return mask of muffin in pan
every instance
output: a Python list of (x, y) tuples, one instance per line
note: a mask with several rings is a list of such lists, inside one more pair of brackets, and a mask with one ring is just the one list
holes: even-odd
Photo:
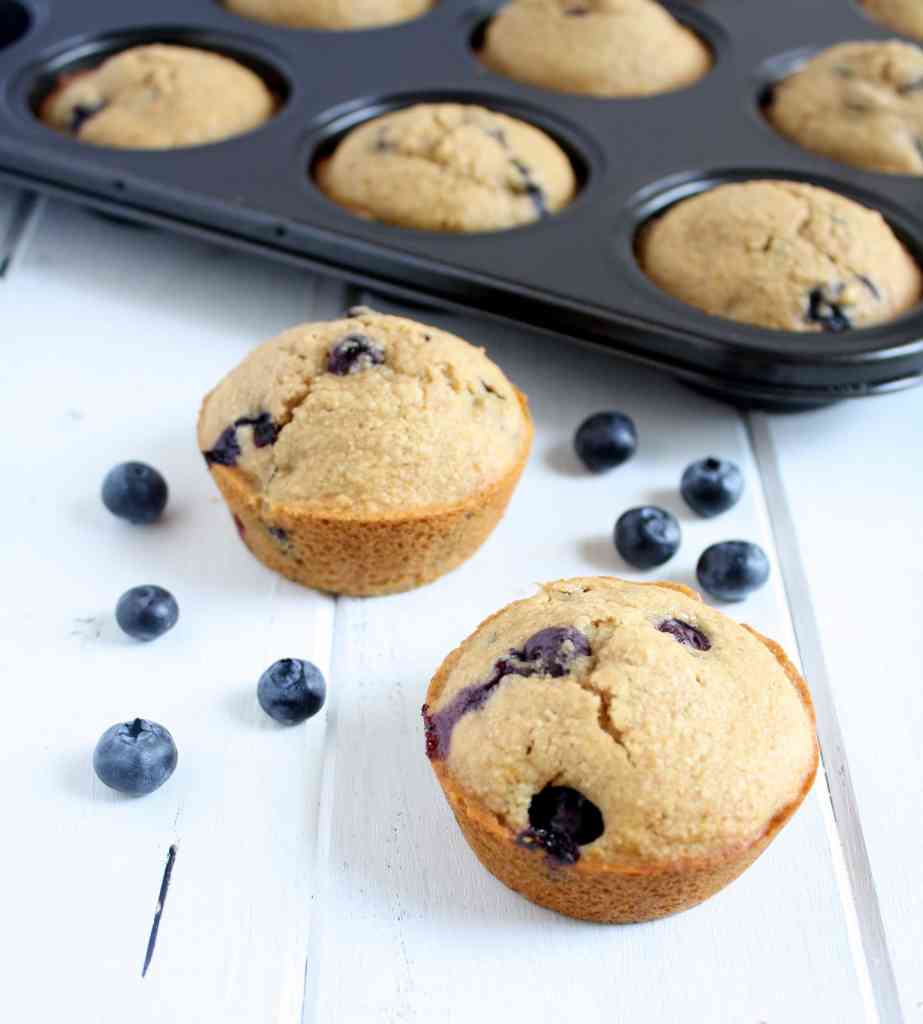
[(253, 20), (290, 28), (305, 28), (335, 30), (347, 30), (380, 27), (411, 20), (427, 12), (433, 5), (433, 0), (224, 0), (224, 6), (234, 13)]
[(437, 578), (471, 556), (500, 520), (531, 450), (532, 424), (525, 399), (481, 350), (447, 332), (408, 320), (359, 308), (348, 319), (297, 326), (257, 348), (204, 399), (199, 418), (197, 440), (247, 547), (268, 567), (306, 586), (349, 595), (381, 594), (409, 589)]
[(775, 88), (766, 110), (767, 118), (780, 133), (809, 150), (859, 168), (897, 174), (923, 175), (923, 48), (901, 41), (841, 43), (821, 52)]
[(73, 135), (86, 144), (127, 149), (169, 149), (213, 143), (250, 131), (272, 118), (278, 101), (258, 74), (226, 56), (187, 46), (164, 44), (151, 44), (129, 48), (104, 60), (98, 67), (64, 77), (40, 107), (39, 116), (48, 126)]
[(676, 204), (643, 227), (636, 246), (639, 264), (649, 278), (669, 294), (709, 314), (777, 330), (836, 333), (887, 322), (918, 303), (923, 285), (920, 268), (880, 214), (829, 190), (799, 182), (780, 180), (758, 180), (717, 186)]
[(923, 7), (918, 0), (861, 0), (863, 6), (870, 16), (898, 32), (923, 40)]
[(694, 33), (675, 20), (667, 10), (652, 0), (511, 0), (489, 23), (480, 57), (492, 71), (519, 81), (555, 91), (605, 97), (645, 96), (675, 90), (689, 85), (707, 73), (713, 63), (709, 49)]
[(813, 782), (818, 762), (813, 706), (806, 685), (778, 645), (702, 603), (694, 591), (677, 584), (635, 584), (612, 578), (581, 578), (544, 585), (536, 596), (512, 603), (488, 619), (445, 660), (430, 684), (424, 714), (427, 752), (456, 820), (477, 857), (499, 880), (536, 903), (572, 917), (610, 923), (639, 922), (693, 907), (729, 883), (759, 856), (799, 806)]
[(360, 216), (398, 226), (445, 232), (474, 232), (495, 231), (527, 224), (562, 209), (575, 197), (577, 184), (573, 166), (562, 148), (541, 130), (521, 120), (474, 105), (454, 103), (426, 103), (399, 109), (364, 122), (344, 136), (332, 153), (314, 167), (317, 184), (330, 199)]

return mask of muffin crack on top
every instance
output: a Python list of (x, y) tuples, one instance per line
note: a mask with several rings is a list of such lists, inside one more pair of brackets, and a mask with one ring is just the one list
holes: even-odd
[[(517, 832), (528, 825), (528, 802), (548, 784), (568, 784), (598, 807), (607, 825), (604, 835), (581, 851), (583, 856), (676, 858), (707, 855), (726, 844), (745, 846), (755, 842), (778, 809), (797, 796), (816, 756), (812, 728), (799, 693), (767, 647), (741, 627), (681, 591), (604, 579), (583, 590), (573, 590), (573, 580), (547, 585), (539, 597), (517, 602), (487, 622), (448, 661), (432, 685), (424, 713), (429, 757), (485, 802), (498, 819)], [(704, 649), (685, 639), (684, 626), (709, 642)], [(572, 643), (569, 657), (556, 661), (556, 652), (564, 642)], [(776, 773), (775, 785), (767, 788), (759, 772)], [(618, 613), (600, 614), (606, 603), (618, 605)], [(652, 791), (650, 779), (659, 777), (662, 787)], [(516, 643), (516, 631), (532, 631)], [(583, 638), (575, 650), (572, 637)]]
[(599, 921), (644, 921), (694, 905), (732, 880), (758, 856), (802, 802), (819, 765), (813, 709), (805, 683), (777, 645), (702, 603), (696, 593), (676, 583), (640, 584), (603, 577), (546, 583), (534, 597), (514, 602), (487, 619), (443, 663), (431, 681), (423, 710), (426, 752), (461, 829), (478, 857), (500, 880), (536, 902), (572, 916)]

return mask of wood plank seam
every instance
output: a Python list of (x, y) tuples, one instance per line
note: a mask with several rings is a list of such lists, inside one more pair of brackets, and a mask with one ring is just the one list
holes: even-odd
[(16, 199), (12, 213), (0, 240), (0, 281), (7, 276), (18, 253), (24, 250), (28, 238), (31, 234), (45, 201), (41, 199), (33, 192), (21, 192)]
[(847, 875), (848, 891), (843, 893), (846, 916), (854, 915), (873, 1001), (872, 1008), (881, 1024), (904, 1024), (896, 981), (844, 743), (804, 566), (766, 414), (755, 412), (746, 416), (746, 425), (760, 477), (802, 666), (814, 698), (823, 769), (839, 846)]

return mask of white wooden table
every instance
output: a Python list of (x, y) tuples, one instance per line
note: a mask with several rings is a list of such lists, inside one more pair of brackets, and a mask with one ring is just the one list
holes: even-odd
[[(745, 417), (651, 372), (519, 331), (434, 314), (428, 318), (483, 344), (531, 399), (538, 427), (534, 454), (505, 520), (474, 560), (428, 588), (379, 600), (336, 599), (303, 590), (270, 574), (243, 549), (196, 450), (193, 427), (200, 396), (253, 345), (294, 322), (335, 315), (354, 299), (342, 286), (204, 244), (111, 223), (74, 208), (0, 190), (0, 252), (9, 255), (0, 284), (0, 333), (5, 369), (0, 527), (4, 587), (0, 665), (5, 707), (0, 719), (3, 1019), (18, 1022), (319, 1022), (767, 1022), (923, 1022), (923, 642), (923, 443), (923, 394), (914, 391), (803, 415)], [(697, 554), (711, 541), (740, 537), (758, 540), (774, 560), (771, 584), (732, 612), (799, 652), (817, 701), (825, 770), (801, 811), (763, 858), (735, 884), (699, 908), (660, 923), (618, 928), (576, 923), (531, 906), (481, 870), (457, 833), (424, 757), (419, 710), (427, 680), (445, 653), (497, 606), (530, 592), (535, 581), (581, 573), (632, 574), (610, 546), (610, 527), (623, 508), (651, 499), (679, 513), (686, 541), (665, 575), (690, 583)], [(174, 778), (148, 799), (124, 800), (94, 779), (90, 752), (107, 725), (136, 716), (157, 719), (173, 732), (181, 754)], [(328, 674), (330, 695), (325, 713), (300, 728), (282, 730), (264, 717), (255, 700), (255, 682), (265, 666), (282, 656), (309, 657)], [(131, 457), (150, 461), (167, 475), (172, 497), (164, 523), (135, 529), (110, 517), (99, 501), (100, 480), (111, 465)], [(569, 449), (572, 430), (585, 415), (609, 406), (632, 414), (642, 438), (637, 458), (610, 476), (581, 474)], [(686, 462), (711, 453), (739, 460), (749, 485), (742, 505), (717, 521), (696, 520), (682, 508), (675, 486)], [(179, 627), (155, 644), (140, 646), (119, 635), (111, 611), (123, 589), (151, 581), (170, 588), (182, 607)], [(141, 968), (169, 847), (178, 851), (154, 959), (145, 979)]]

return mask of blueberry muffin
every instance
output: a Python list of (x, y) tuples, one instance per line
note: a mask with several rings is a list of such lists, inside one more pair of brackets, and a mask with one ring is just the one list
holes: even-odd
[(893, 41), (846, 43), (825, 50), (776, 87), (766, 111), (769, 120), (779, 132), (805, 148), (844, 163), (869, 170), (902, 174), (923, 175), (923, 49), (913, 44)]
[(263, 80), (251, 70), (219, 54), (183, 46), (153, 44), (131, 48), (108, 58), (95, 69), (64, 77), (40, 108), (40, 117), (46, 124), (92, 145), (131, 149), (167, 149), (212, 143), (250, 131), (271, 118), (277, 102)]
[(227, 9), (244, 17), (285, 27), (336, 30), (345, 30), (378, 27), (410, 20), (423, 14), (433, 6), (433, 0), (223, 0)]
[(863, 5), (868, 14), (896, 31), (923, 40), (923, 4), (918, 0), (862, 0)]
[(675, 583), (635, 584), (612, 578), (584, 578), (546, 584), (535, 597), (512, 603), (488, 619), (445, 660), (429, 686), (424, 714), (427, 753), (460, 828), (483, 865), (501, 881), (534, 902), (575, 918), (615, 924), (651, 920), (694, 906), (728, 884), (759, 856), (801, 803), (813, 782), (818, 762), (813, 706), (806, 685), (778, 645), (702, 603), (694, 591)]
[(921, 299), (921, 271), (879, 213), (825, 189), (791, 181), (769, 180), (719, 186), (678, 203), (646, 226), (639, 235), (636, 254), (643, 271), (669, 294), (712, 315), (779, 330), (835, 333), (889, 321), (911, 307)]
[(499, 230), (529, 223), (565, 207), (575, 195), (576, 183), (572, 164), (559, 146), (542, 131), (522, 121), (472, 105), (443, 103), (416, 105), (382, 115), (353, 129), (315, 169), (317, 183), (329, 198), (360, 216), (398, 226), (448, 232), (475, 232)]
[(704, 75), (711, 66), (711, 53), (698, 37), (675, 20), (664, 8), (651, 0), (511, 0), (488, 25), (481, 57), (486, 65), (499, 74), (546, 89), (604, 97), (643, 96), (674, 90), (689, 85)]
[(361, 307), (343, 320), (297, 326), (257, 348), (204, 399), (198, 422), (198, 444), (247, 546), (264, 564), (301, 584), (337, 593), (365, 596), (405, 590), (435, 579), (471, 556), (500, 520), (531, 449), (532, 425), (525, 399), (481, 350), (446, 332), (399, 317), (380, 315)]

